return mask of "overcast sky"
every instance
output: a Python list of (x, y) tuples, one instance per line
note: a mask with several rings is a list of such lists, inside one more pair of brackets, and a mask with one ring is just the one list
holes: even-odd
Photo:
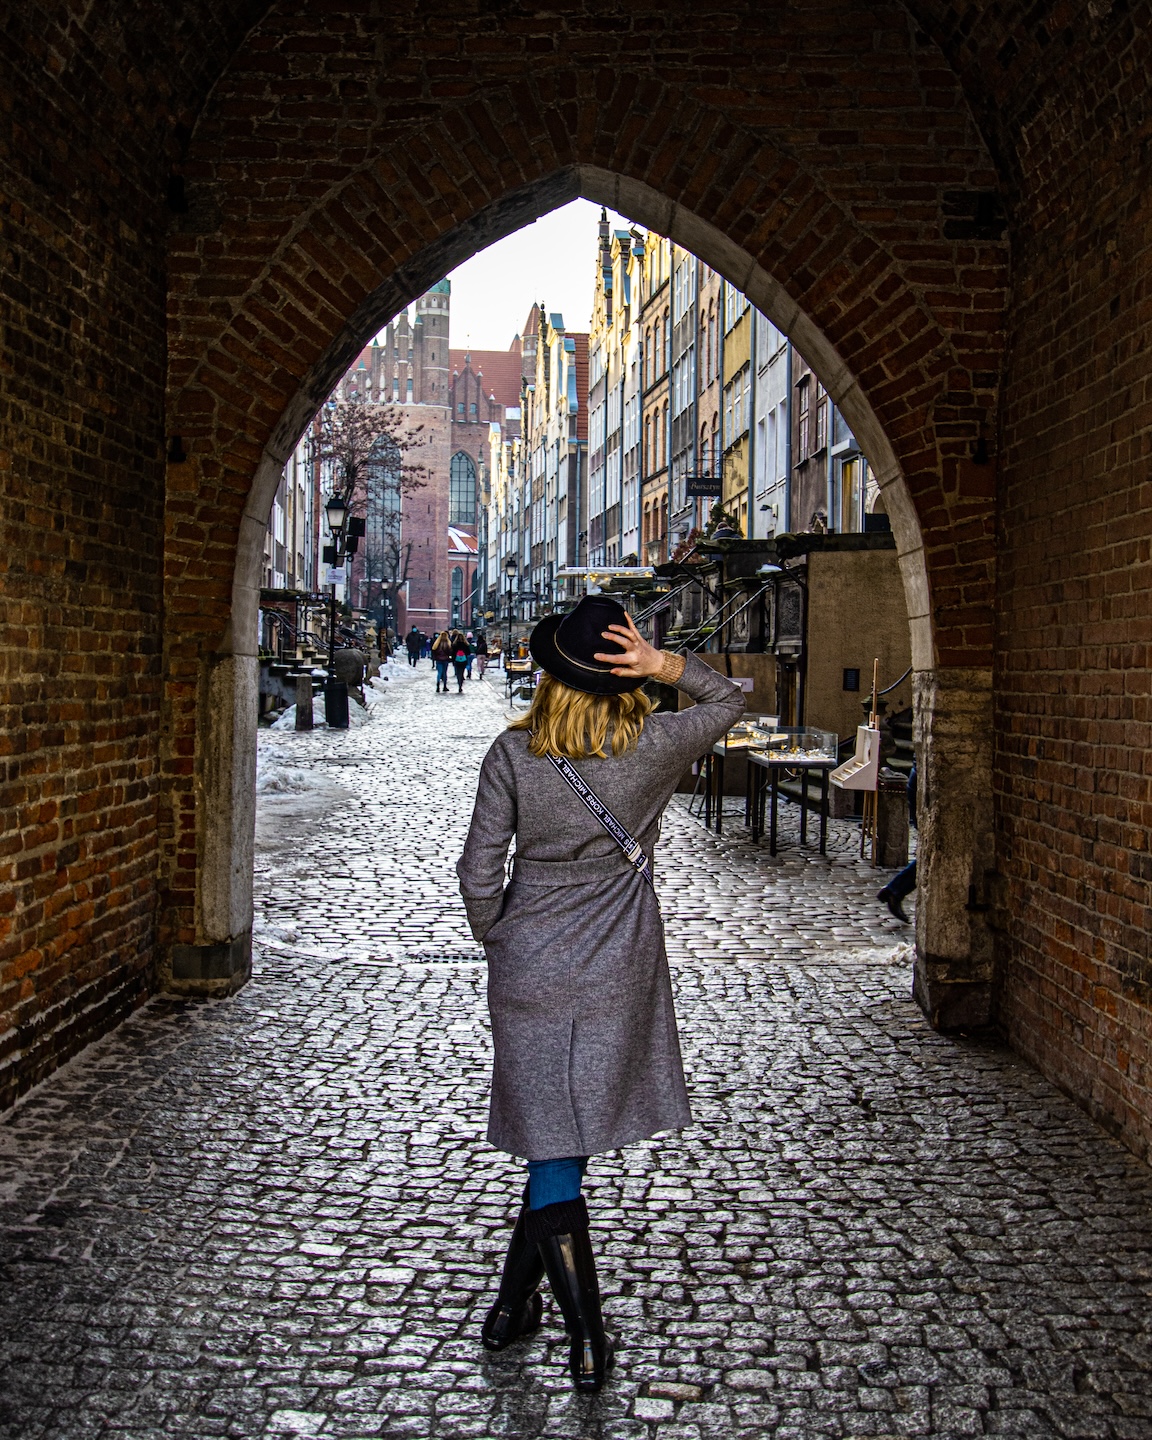
[[(478, 254), (451, 273), (450, 344), (456, 348), (507, 350), (535, 301), (540, 301), (548, 312), (561, 312), (566, 328), (574, 332), (588, 331), (594, 294), (599, 206), (581, 198), (551, 213)], [(612, 228), (628, 228), (630, 222), (609, 211)]]

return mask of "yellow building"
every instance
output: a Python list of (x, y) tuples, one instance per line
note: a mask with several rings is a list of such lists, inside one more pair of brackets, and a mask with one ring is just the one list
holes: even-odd
[(752, 401), (752, 352), (753, 312), (747, 297), (726, 281), (723, 288), (723, 340), (722, 345), (723, 405), (721, 425), (722, 445), (723, 504), (726, 510), (737, 519), (741, 533), (748, 536), (749, 444)]
[(606, 214), (602, 210), (593, 313), (588, 342), (588, 563), (614, 565), (638, 552), (640, 543), (641, 465), (641, 346), (639, 316), (643, 272), (646, 262), (646, 237), (638, 230), (610, 230)]
[[(723, 400), (723, 370), (722, 366), (724, 281), (720, 275), (701, 261), (698, 300), (698, 392), (697, 405), (698, 443), (698, 472), (705, 477), (722, 473), (722, 449), (720, 429)], [(699, 498), (694, 505), (691, 528), (703, 528), (713, 501)]]
[(660, 563), (668, 558), (670, 445), (669, 382), (671, 343), (671, 290), (672, 248), (669, 240), (649, 232), (644, 254), (639, 314), (640, 341), (640, 405), (642, 420), (640, 459), (641, 554), (646, 563)]

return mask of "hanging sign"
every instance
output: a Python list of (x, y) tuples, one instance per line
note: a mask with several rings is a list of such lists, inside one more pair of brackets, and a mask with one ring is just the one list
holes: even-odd
[(685, 493), (687, 498), (699, 498), (722, 497), (723, 481), (722, 476), (718, 476), (699, 474), (690, 474), (685, 476)]

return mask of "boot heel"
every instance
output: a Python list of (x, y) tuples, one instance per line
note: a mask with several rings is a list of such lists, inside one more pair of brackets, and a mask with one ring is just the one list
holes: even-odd
[(570, 1339), (569, 1370), (577, 1392), (592, 1394), (600, 1391), (615, 1359), (614, 1345), (604, 1331), (595, 1261), (589, 1234), (587, 1208), (583, 1197), (573, 1201), (563, 1201), (526, 1214), (526, 1235), (536, 1239), (553, 1294), (562, 1312)]
[(534, 1333), (540, 1326), (543, 1301), (537, 1289), (544, 1276), (544, 1266), (536, 1244), (526, 1236), (527, 1194), (525, 1189), (525, 1195), (508, 1247), (497, 1297), (489, 1311), (481, 1328), (481, 1342), (489, 1351), (498, 1352), (517, 1341)]
[(535, 1333), (540, 1328), (543, 1304), (542, 1298), (538, 1291), (533, 1293), (518, 1311), (503, 1303), (498, 1299), (491, 1308), (481, 1329), (481, 1342), (490, 1352), (500, 1352), (510, 1345)]

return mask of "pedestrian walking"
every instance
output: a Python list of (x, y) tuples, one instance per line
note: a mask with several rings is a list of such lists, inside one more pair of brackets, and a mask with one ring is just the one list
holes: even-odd
[[(688, 1124), (691, 1118), (681, 1062), (661, 918), (650, 872), (661, 816), (683, 773), (723, 735), (745, 709), (742, 692), (698, 658), (661, 652), (645, 642), (619, 603), (606, 596), (588, 596), (568, 615), (546, 617), (532, 631), (531, 653), (543, 672), (529, 711), (498, 736), (483, 761), (471, 825), (457, 870), (472, 932), (485, 948), (494, 1056), (488, 1135), (491, 1144), (528, 1162), (528, 1180), (497, 1293), (480, 1332), (485, 1347), (498, 1351), (538, 1329), (543, 1309), (538, 1287), (545, 1273), (570, 1335), (569, 1368), (577, 1391), (597, 1392), (613, 1362), (613, 1344), (605, 1334), (582, 1180), (588, 1158)], [(697, 703), (679, 713), (655, 713), (641, 686), (650, 677), (675, 686)], [(516, 840), (512, 881), (505, 887), (505, 867), (511, 841)]]
[(405, 646), (410, 667), (416, 668), (423, 646), (424, 638), (419, 629), (414, 624), (405, 637)]
[(469, 649), (466, 671), (466, 678), (472, 680), (472, 670), (475, 653), (475, 649), (474, 636), (472, 631), (465, 631), (465, 637), (468, 643)]
[[(911, 922), (903, 907), (903, 901), (915, 889), (917, 882), (917, 863), (915, 859), (897, 873), (877, 894), (877, 899), (887, 904), (890, 914), (906, 924)], [(909, 772), (907, 786), (909, 821), (912, 828), (917, 828), (917, 768), (914, 762)]]
[(447, 671), (453, 657), (453, 643), (448, 631), (442, 631), (437, 634), (431, 648), (431, 657), (436, 671), (436, 693), (448, 693), (448, 682)]
[(471, 649), (467, 639), (463, 632), (457, 630), (452, 633), (451, 641), (452, 645), (452, 661), (459, 694), (463, 692), (465, 674), (471, 655)]
[(485, 631), (479, 631), (475, 637), (474, 648), (479, 678), (483, 678), (487, 667), (489, 652), (487, 639)]

